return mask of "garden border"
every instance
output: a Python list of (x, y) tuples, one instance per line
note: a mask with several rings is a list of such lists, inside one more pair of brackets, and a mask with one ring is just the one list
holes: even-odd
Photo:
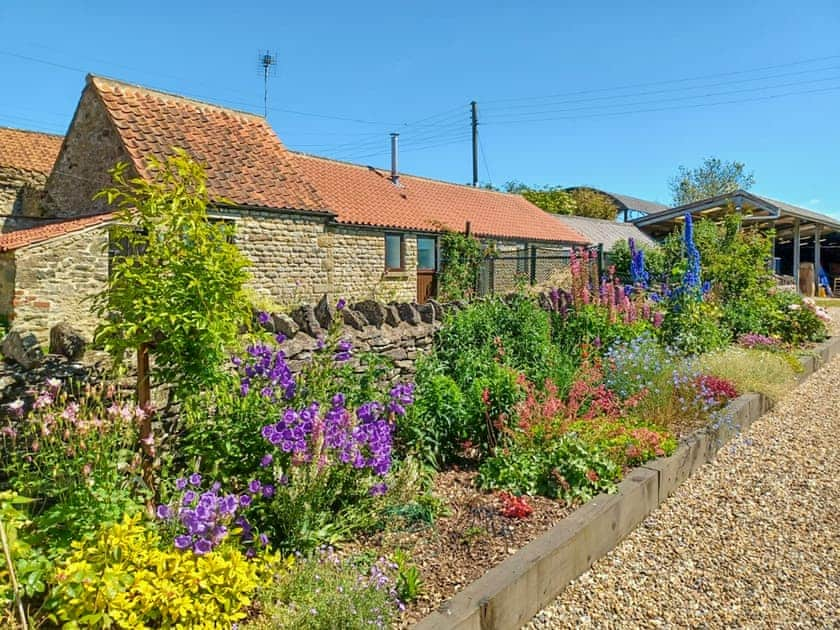
[[(617, 493), (600, 495), (582, 506), (561, 522), (488, 571), (483, 576), (460, 591), (415, 625), (415, 630), (512, 630), (520, 628), (561, 593), (569, 583), (587, 571), (593, 563), (608, 553), (702, 465), (713, 460), (722, 446), (773, 407), (772, 401), (762, 394), (747, 393), (731, 401), (727, 407), (726, 420), (696, 431), (683, 442), (671, 456), (658, 458), (632, 470), (618, 486)], [(807, 355), (801, 358), (803, 371), (797, 380), (799, 384), (840, 353), (840, 337), (833, 337), (819, 344)]]

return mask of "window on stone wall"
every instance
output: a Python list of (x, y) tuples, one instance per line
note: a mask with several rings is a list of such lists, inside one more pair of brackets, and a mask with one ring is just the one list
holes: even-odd
[(405, 259), (404, 236), (401, 234), (385, 234), (385, 266), (387, 271), (403, 271), (405, 268)]
[(421, 237), (417, 236), (417, 268), (420, 270), (436, 270), (436, 239), (433, 237)]

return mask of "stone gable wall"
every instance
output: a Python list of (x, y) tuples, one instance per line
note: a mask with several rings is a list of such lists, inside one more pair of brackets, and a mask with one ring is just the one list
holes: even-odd
[(42, 211), (44, 216), (56, 218), (67, 218), (110, 210), (103, 199), (93, 201), (93, 195), (112, 183), (108, 171), (121, 161), (129, 162), (129, 158), (103, 105), (92, 88), (88, 86), (83, 93), (55, 166), (47, 181)]

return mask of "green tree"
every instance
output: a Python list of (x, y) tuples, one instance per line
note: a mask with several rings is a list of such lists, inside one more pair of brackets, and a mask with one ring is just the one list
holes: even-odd
[(753, 172), (747, 172), (744, 164), (736, 161), (726, 162), (714, 157), (710, 157), (705, 159), (701, 165), (693, 169), (688, 169), (681, 165), (677, 175), (669, 180), (669, 187), (674, 205), (681, 205), (734, 191), (739, 189), (748, 190), (754, 185), (755, 181)]
[(131, 178), (128, 165), (120, 162), (111, 171), (113, 185), (97, 194), (116, 209), (116, 223), (112, 235), (120, 250), (114, 258), (109, 286), (93, 300), (94, 311), (103, 319), (94, 336), (119, 363), (127, 352), (146, 347), (154, 360), (153, 377), (174, 385), (176, 396), (209, 384), (219, 376), (227, 351), (250, 316), (250, 307), (244, 290), (248, 261), (232, 242), (234, 228), (232, 224), (211, 221), (206, 213), (210, 202), (204, 170), (183, 150), (175, 149), (173, 154), (163, 160), (148, 159), (148, 178)]
[(615, 221), (618, 212), (618, 208), (612, 200), (607, 196), (595, 190), (588, 188), (578, 188), (567, 191), (573, 200), (575, 209), (572, 214), (579, 216)]
[(550, 213), (567, 215), (572, 214), (576, 214), (576, 208), (574, 198), (566, 191), (562, 187), (556, 186), (547, 186), (536, 188), (530, 187), (521, 182), (513, 180), (506, 183), (504, 188), (505, 192), (522, 195), (526, 199), (533, 204)]

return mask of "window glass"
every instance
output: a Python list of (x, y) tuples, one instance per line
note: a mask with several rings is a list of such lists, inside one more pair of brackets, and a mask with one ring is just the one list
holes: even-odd
[(402, 258), (402, 235), (394, 234), (386, 234), (385, 239), (385, 261), (387, 269), (403, 269)]
[(434, 238), (426, 237), (417, 237), (418, 261), (417, 265), (418, 269), (436, 269), (436, 243)]

